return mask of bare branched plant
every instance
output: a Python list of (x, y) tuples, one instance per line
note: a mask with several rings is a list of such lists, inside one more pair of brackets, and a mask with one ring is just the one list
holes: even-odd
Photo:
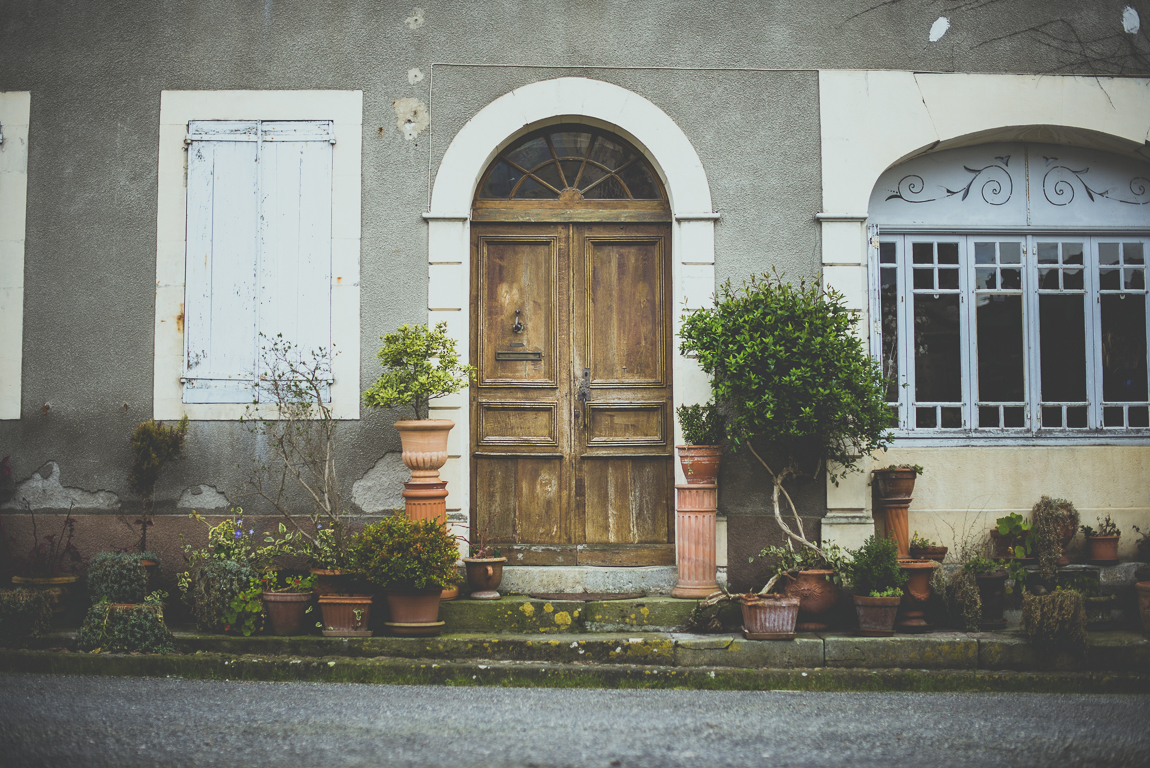
[[(341, 518), (342, 502), (335, 457), (337, 422), (330, 405), (330, 387), (333, 382), (330, 350), (319, 348), (306, 353), (280, 334), (273, 338), (261, 334), (263, 369), (260, 373), (258, 394), (242, 419), (255, 435), (266, 440), (268, 456), (255, 458), (248, 482), (251, 491), (271, 504), (298, 532), (316, 562), (333, 567), (342, 566), (346, 555), (345, 527)], [(309, 525), (300, 525), (298, 512), (291, 503), (299, 492), (310, 502)]]

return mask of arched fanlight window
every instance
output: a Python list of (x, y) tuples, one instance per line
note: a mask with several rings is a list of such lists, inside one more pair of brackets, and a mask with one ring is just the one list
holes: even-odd
[(657, 201), (665, 204), (665, 193), (653, 170), (642, 155), (618, 136), (581, 124), (556, 125), (529, 134), (502, 151), (486, 172), (479, 188), (476, 201), (559, 201), (577, 206), (584, 201)]

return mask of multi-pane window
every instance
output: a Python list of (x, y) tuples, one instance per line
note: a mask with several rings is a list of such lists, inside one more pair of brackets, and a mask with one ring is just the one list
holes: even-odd
[(1150, 253), (1150, 238), (1144, 235), (1006, 234), (939, 235), (873, 233), (871, 242), (876, 273), (874, 342), (886, 376), (894, 381), (887, 392), (902, 431), (925, 435), (1016, 435), (1150, 434), (1146, 261)]

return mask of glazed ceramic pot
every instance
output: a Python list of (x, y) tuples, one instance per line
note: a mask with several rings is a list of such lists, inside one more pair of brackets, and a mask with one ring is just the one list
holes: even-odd
[(440, 586), (422, 590), (384, 590), (389, 610), (389, 621), (384, 623), (393, 634), (408, 636), (424, 636), (438, 634), (445, 623), (438, 620), (439, 614), (440, 597), (443, 590)]
[(262, 598), (268, 621), (267, 627), (270, 634), (280, 636), (296, 635), (303, 634), (303, 625), (305, 614), (313, 596), (312, 592), (297, 593), (293, 592), (264, 592)]
[(796, 636), (796, 625), (800, 602), (799, 598), (776, 594), (759, 595), (755, 594), (745, 594), (738, 596), (743, 618), (743, 631), (748, 640), (793, 640)]
[(711, 445), (678, 445), (676, 448), (687, 484), (716, 484), (721, 459), (722, 447)]
[(787, 582), (783, 589), (783, 593), (791, 597), (796, 597), (800, 599), (797, 629), (801, 631), (821, 631), (829, 628), (829, 616), (838, 599), (838, 586), (827, 577), (833, 576), (834, 570), (814, 570), (800, 571), (796, 577), (786, 577)]
[(894, 624), (902, 597), (873, 597), (856, 595), (853, 599), (859, 623), (859, 634), (868, 637), (888, 637), (894, 635)]
[(470, 598), (478, 600), (500, 600), (500, 595), (497, 590), (501, 582), (503, 568), (507, 561), (505, 556), (495, 558), (463, 558), (468, 583), (471, 589)]

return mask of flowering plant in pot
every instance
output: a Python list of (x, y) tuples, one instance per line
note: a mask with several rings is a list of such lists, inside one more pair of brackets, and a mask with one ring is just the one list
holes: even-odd
[(795, 286), (776, 273), (754, 277), (736, 289), (728, 282), (721, 286), (711, 306), (688, 311), (682, 319), (680, 352), (696, 355), (701, 368), (710, 375), (713, 400), (722, 406), (727, 418), (727, 438), (733, 452), (745, 448), (760, 465), (771, 490), (771, 507), (777, 524), (794, 545), (823, 554), (819, 546), (808, 538), (787, 485), (805, 479), (815, 480), (827, 473), (833, 481), (849, 471), (859, 471), (858, 459), (890, 444), (892, 417), (886, 403), (887, 384), (876, 361), (867, 354), (856, 328), (858, 319), (839, 292), (802, 281)]
[(1098, 525), (1097, 529), (1091, 526), (1083, 525), (1081, 529), (1086, 538), (1088, 546), (1088, 560), (1097, 564), (1112, 564), (1118, 562), (1118, 557), (1117, 553), (1120, 536), (1120, 531), (1108, 512), (1105, 517), (1097, 519)]
[(894, 624), (902, 594), (902, 586), (907, 583), (908, 576), (899, 566), (897, 545), (892, 539), (870, 536), (859, 549), (851, 551), (851, 559), (846, 576), (854, 596), (854, 602), (860, 625), (859, 633), (864, 636), (890, 636), (894, 634)]
[(405, 515), (398, 514), (367, 526), (357, 538), (352, 553), (355, 566), (371, 584), (385, 592), (391, 620), (385, 623), (393, 633), (407, 635), (436, 635), (444, 624), (438, 620), (439, 594), (460, 580), (456, 567), (458, 556), (456, 541), (437, 520), (412, 520)]
[(714, 401), (705, 404), (681, 405), (676, 409), (685, 444), (676, 447), (687, 484), (716, 484), (725, 432), (725, 420)]

